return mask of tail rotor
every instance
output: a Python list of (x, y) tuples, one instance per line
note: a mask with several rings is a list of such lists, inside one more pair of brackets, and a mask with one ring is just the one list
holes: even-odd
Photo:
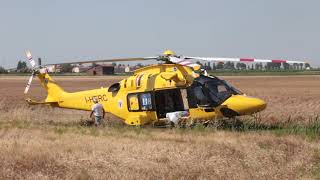
[(27, 94), (30, 88), (33, 78), (36, 73), (36, 64), (32, 57), (32, 55), (30, 51), (26, 51), (26, 55), (28, 59), (28, 61), (30, 64), (32, 68), (32, 74), (30, 78), (29, 79), (24, 92), (25, 96)]
[(30, 51), (26, 51), (26, 55), (30, 64), (33, 70), (34, 68), (35, 70), (36, 64), (34, 60), (33, 61), (32, 55)]
[(27, 94), (31, 85), (35, 72), (34, 74), (34, 71), (28, 81), (27, 85), (25, 89), (24, 94)]

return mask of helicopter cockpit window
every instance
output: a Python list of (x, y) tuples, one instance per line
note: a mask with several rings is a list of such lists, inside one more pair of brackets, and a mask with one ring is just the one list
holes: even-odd
[(225, 86), (223, 85), (218, 85), (217, 90), (218, 88), (218, 92), (226, 92), (227, 90)]
[(231, 85), (226, 81), (225, 80), (221, 80), (232, 92), (233, 90), (233, 94), (236, 94), (234, 95), (239, 94), (243, 94), (241, 91)]
[(188, 93), (189, 105), (190, 107), (205, 106), (212, 106), (214, 107), (219, 105), (227, 99), (233, 95), (242, 94), (241, 92), (232, 86), (227, 83), (227, 82), (216, 77), (199, 76), (201, 77), (198, 78), (194, 80), (196, 81), (191, 86), (187, 88)]
[(212, 99), (214, 99), (216, 98), (222, 101), (223, 101), (230, 97), (233, 93), (233, 92), (229, 90), (227, 86), (220, 81), (211, 81), (206, 83), (206, 87), (209, 91), (209, 94)]
[(201, 86), (198, 86), (194, 88), (194, 92), (196, 99), (197, 102), (195, 102), (199, 105), (206, 105), (210, 104), (209, 100), (205, 94)]

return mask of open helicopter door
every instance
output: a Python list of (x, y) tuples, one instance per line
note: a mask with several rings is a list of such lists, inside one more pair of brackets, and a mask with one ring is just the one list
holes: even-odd
[(186, 98), (187, 92), (186, 94), (186, 90), (176, 89), (166, 89), (168, 90), (163, 90), (155, 91), (155, 100), (157, 115), (158, 119), (165, 118), (166, 118), (166, 114), (168, 113), (180, 111), (184, 111), (188, 110), (188, 103)]

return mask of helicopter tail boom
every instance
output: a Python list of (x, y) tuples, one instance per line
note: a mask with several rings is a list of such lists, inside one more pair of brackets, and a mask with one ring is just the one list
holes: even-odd
[(47, 93), (47, 97), (45, 101), (46, 102), (58, 102), (58, 101), (62, 94), (66, 93), (51, 77), (48, 73), (40, 73), (37, 75), (40, 81), (42, 86), (46, 89)]

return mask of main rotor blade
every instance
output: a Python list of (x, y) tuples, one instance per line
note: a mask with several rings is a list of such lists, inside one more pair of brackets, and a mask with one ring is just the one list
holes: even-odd
[(27, 85), (25, 89), (24, 94), (27, 94), (31, 85), (32, 79), (33, 81), (34, 74), (32, 74), (28, 81)]
[(244, 58), (230, 58), (212, 57), (184, 57), (187, 59), (201, 60), (205, 61), (209, 61), (226, 62), (254, 62), (271, 63), (287, 63), (292, 64), (296, 63), (299, 64), (303, 64), (307, 62), (299, 61), (294, 61), (278, 59), (274, 60), (268, 59), (262, 59)]
[(60, 63), (50, 64), (45, 64), (48, 65), (55, 65), (72, 64), (80, 64), (91, 63), (108, 62), (115, 62), (132, 61), (144, 61), (151, 60), (155, 60), (159, 57), (141, 57), (137, 58), (122, 58), (108, 59), (92, 60), (86, 60), (80, 61), (82, 60), (74, 61)]
[(195, 70), (196, 70), (200, 69), (200, 65), (196, 63), (191, 62), (189, 59), (182, 58), (171, 56), (169, 56), (169, 60), (174, 63), (177, 64), (179, 64), (185, 66), (191, 67)]
[(33, 68), (35, 68), (35, 64), (36, 66), (34, 59), (33, 61), (32, 55), (30, 51), (26, 51), (26, 53), (28, 60), (32, 67)]

